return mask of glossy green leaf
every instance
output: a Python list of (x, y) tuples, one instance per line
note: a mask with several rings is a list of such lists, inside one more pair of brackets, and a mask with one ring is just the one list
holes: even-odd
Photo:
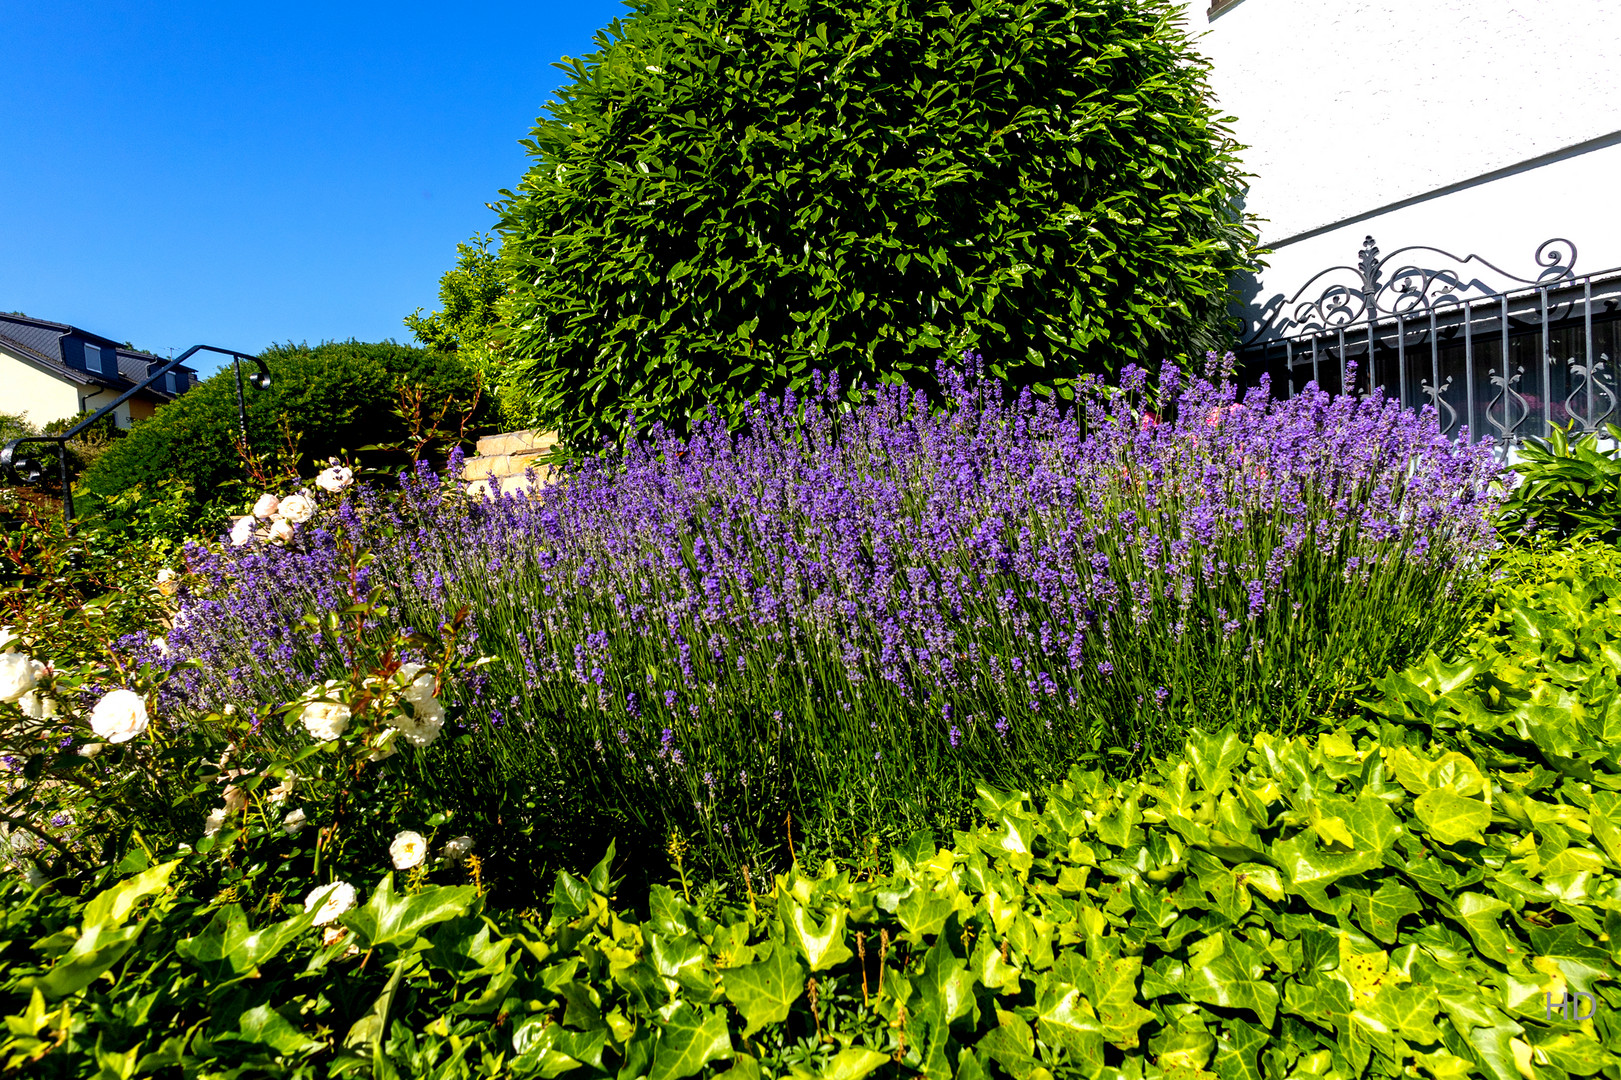
[(763, 961), (737, 968), (731, 968), (722, 972), (722, 985), (726, 996), (739, 1010), (745, 1020), (744, 1037), (749, 1037), (766, 1025), (779, 1023), (786, 1019), (792, 1006), (804, 991), (806, 970), (794, 951), (785, 945), (779, 945)]
[(698, 1074), (712, 1061), (730, 1059), (734, 1053), (724, 1014), (721, 1010), (700, 1009), (683, 1003), (662, 1027), (649, 1074), (649, 1080), (678, 1080)]
[(430, 926), (465, 914), (477, 895), (474, 886), (429, 887), (416, 894), (397, 895), (394, 891), (392, 874), (386, 874), (364, 905), (342, 917), (342, 922), (354, 932), (357, 945), (363, 948), (374, 948), (387, 945), (408, 945)]

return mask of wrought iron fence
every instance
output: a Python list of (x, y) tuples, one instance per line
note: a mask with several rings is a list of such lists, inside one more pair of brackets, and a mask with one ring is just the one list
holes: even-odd
[(1290, 298), (1277, 297), (1252, 321), (1237, 350), (1241, 378), (1249, 385), (1268, 373), (1274, 393), (1292, 395), (1314, 381), (1325, 391), (1366, 393), (1376, 386), (1411, 407), (1434, 404), (1444, 433), (1454, 437), (1466, 426), (1471, 438), (1493, 437), (1507, 453), (1512, 445), (1530, 436), (1545, 437), (1552, 426), (1573, 425), (1576, 433), (1603, 433), (1606, 423), (1621, 423), (1616, 367), (1621, 351), (1621, 268), (1578, 276), (1575, 245), (1564, 239), (1547, 240), (1537, 249), (1535, 277), (1515, 276), (1473, 254), (1463, 259), (1437, 248), (1411, 245), (1382, 258), (1371, 235), (1363, 243), (1356, 266), (1335, 266), (1318, 273)]

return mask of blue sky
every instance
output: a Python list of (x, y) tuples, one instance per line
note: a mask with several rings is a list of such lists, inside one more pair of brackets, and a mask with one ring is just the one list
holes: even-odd
[(200, 343), (254, 351), (281, 341), (410, 339), (400, 319), (418, 307), (437, 307), (437, 277), (454, 263), (456, 243), (496, 221), (485, 205), (520, 179), (528, 160), (519, 144), (564, 77), (552, 62), (592, 52), (592, 35), (628, 10), (616, 0), (579, 0), (573, 3), (233, 3), (0, 0), (0, 308), (76, 325), (163, 355)]

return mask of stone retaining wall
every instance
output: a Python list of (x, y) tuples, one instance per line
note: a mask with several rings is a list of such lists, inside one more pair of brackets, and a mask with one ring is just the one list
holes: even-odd
[(493, 492), (503, 494), (515, 491), (527, 491), (531, 486), (525, 475), (526, 470), (535, 469), (535, 485), (542, 487), (549, 483), (554, 469), (537, 463), (558, 443), (557, 433), (529, 430), (483, 437), (477, 441), (476, 456), (465, 459), (462, 477), (467, 482), (469, 495), (482, 496)]

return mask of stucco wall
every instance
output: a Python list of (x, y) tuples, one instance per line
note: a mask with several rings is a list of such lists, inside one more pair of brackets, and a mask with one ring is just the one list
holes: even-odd
[[(115, 400), (121, 392), (110, 388), (102, 388), (92, 391), (87, 388), (85, 394), (85, 408), (89, 410), (100, 409)], [(112, 414), (118, 427), (127, 429), (133, 424), (129, 401), (119, 405)]]
[(1373, 234), (1386, 252), (1408, 244), (1434, 244), (1463, 255), (1475, 252), (1518, 274), (1531, 269), (1535, 245), (1553, 236), (1567, 237), (1579, 247), (1578, 271), (1621, 266), (1621, 213), (1614, 206), (1614, 178), (1621, 173), (1621, 0), (1342, 0), (1334, 5), (1298, 0), (1244, 0), (1209, 19), (1208, 0), (1189, 0), (1187, 24), (1213, 65), (1212, 81), (1221, 109), (1230, 114), (1253, 180), (1247, 208), (1266, 219), (1262, 239), (1279, 249), (1253, 293), (1290, 292), (1322, 266), (1353, 260), (1363, 235)]
[(78, 387), (55, 378), (20, 360), (0, 348), (0, 411), (12, 414), (23, 414), (29, 422), (38, 427), (55, 420), (74, 416), (78, 411)]

